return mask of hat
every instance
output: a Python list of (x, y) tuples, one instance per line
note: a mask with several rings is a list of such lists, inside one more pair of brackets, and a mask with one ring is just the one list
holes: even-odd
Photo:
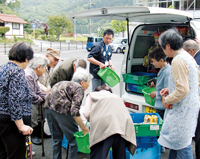
[(62, 60), (63, 61), (62, 57), (61, 59), (60, 56), (60, 51), (61, 50), (57, 49), (48, 48), (47, 50), (47, 54), (49, 54), (53, 56), (58, 59)]

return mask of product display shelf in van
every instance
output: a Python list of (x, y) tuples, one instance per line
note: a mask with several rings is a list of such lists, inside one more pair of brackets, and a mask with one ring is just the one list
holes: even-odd
[[(131, 155), (130, 153), (126, 148), (126, 159), (160, 159), (161, 157), (161, 147), (157, 142), (153, 144), (155, 145), (154, 146), (150, 148), (140, 148), (136, 149), (135, 153), (132, 157), (132, 153)], [(112, 150), (110, 150), (109, 153), (109, 159), (113, 159), (112, 154)]]
[[(133, 121), (135, 129), (136, 137), (149, 136), (159, 136), (160, 134), (161, 129), (163, 122), (163, 121), (159, 114), (157, 113), (130, 113), (130, 115)], [(154, 115), (158, 116), (158, 124), (143, 124), (144, 120), (144, 116), (147, 115)]]
[(137, 85), (128, 83), (128, 89), (131, 91), (135, 92), (142, 93), (142, 90), (145, 88), (149, 86), (145, 85)]
[(147, 84), (148, 80), (149, 80), (156, 77), (157, 75), (153, 73), (141, 72), (132, 72), (134, 73), (130, 73), (122, 74), (123, 78), (123, 81), (126, 83), (141, 85), (143, 85)]

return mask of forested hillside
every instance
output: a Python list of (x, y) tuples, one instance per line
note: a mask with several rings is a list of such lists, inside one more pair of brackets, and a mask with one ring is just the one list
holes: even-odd
[[(21, 2), (21, 7), (19, 10), (20, 17), (24, 19), (24, 18), (28, 18), (29, 20), (38, 19), (42, 21), (42, 22), (46, 22), (48, 18), (48, 15), (54, 15), (59, 14), (63, 12), (69, 16), (71, 13), (76, 12), (83, 10), (89, 9), (90, 7), (90, 0), (20, 0)], [(112, 6), (129, 6), (133, 4), (133, 0), (91, 0), (92, 3), (91, 8), (111, 7)], [(77, 20), (77, 33), (88, 33), (89, 29), (89, 20), (83, 19), (85, 20)], [(102, 20), (93, 20), (92, 23), (92, 32), (96, 32), (96, 29), (100, 26), (104, 25), (108, 21)]]

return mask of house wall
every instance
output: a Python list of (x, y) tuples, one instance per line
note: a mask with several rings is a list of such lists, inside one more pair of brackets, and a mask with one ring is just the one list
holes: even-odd
[(18, 29), (12, 29), (12, 23), (5, 23), (5, 26), (10, 28), (10, 31), (5, 34), (5, 37), (8, 38), (13, 38), (14, 35), (16, 35), (16, 37), (23, 37), (23, 24), (20, 24), (20, 28)]

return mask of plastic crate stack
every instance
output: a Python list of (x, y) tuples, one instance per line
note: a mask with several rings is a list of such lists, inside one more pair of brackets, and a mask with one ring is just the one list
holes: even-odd
[(142, 93), (142, 90), (147, 87), (149, 86), (146, 85), (149, 80), (156, 77), (157, 75), (153, 73), (141, 72), (132, 72), (134, 73), (130, 73), (122, 74), (123, 78), (123, 80), (126, 84), (127, 82), (127, 86), (129, 90), (135, 92)]
[[(133, 120), (135, 129), (137, 144), (137, 148), (135, 153), (134, 156), (131, 155), (127, 149), (126, 152), (126, 159), (140, 159), (138, 158), (145, 159), (160, 159), (161, 155), (161, 147), (158, 143), (157, 140), (157, 136), (159, 136), (163, 121), (159, 115), (158, 113), (130, 113), (131, 116)], [(143, 124), (145, 115), (157, 115), (158, 117), (158, 124)], [(112, 156), (112, 150), (110, 150), (109, 153), (109, 159), (113, 159)]]

